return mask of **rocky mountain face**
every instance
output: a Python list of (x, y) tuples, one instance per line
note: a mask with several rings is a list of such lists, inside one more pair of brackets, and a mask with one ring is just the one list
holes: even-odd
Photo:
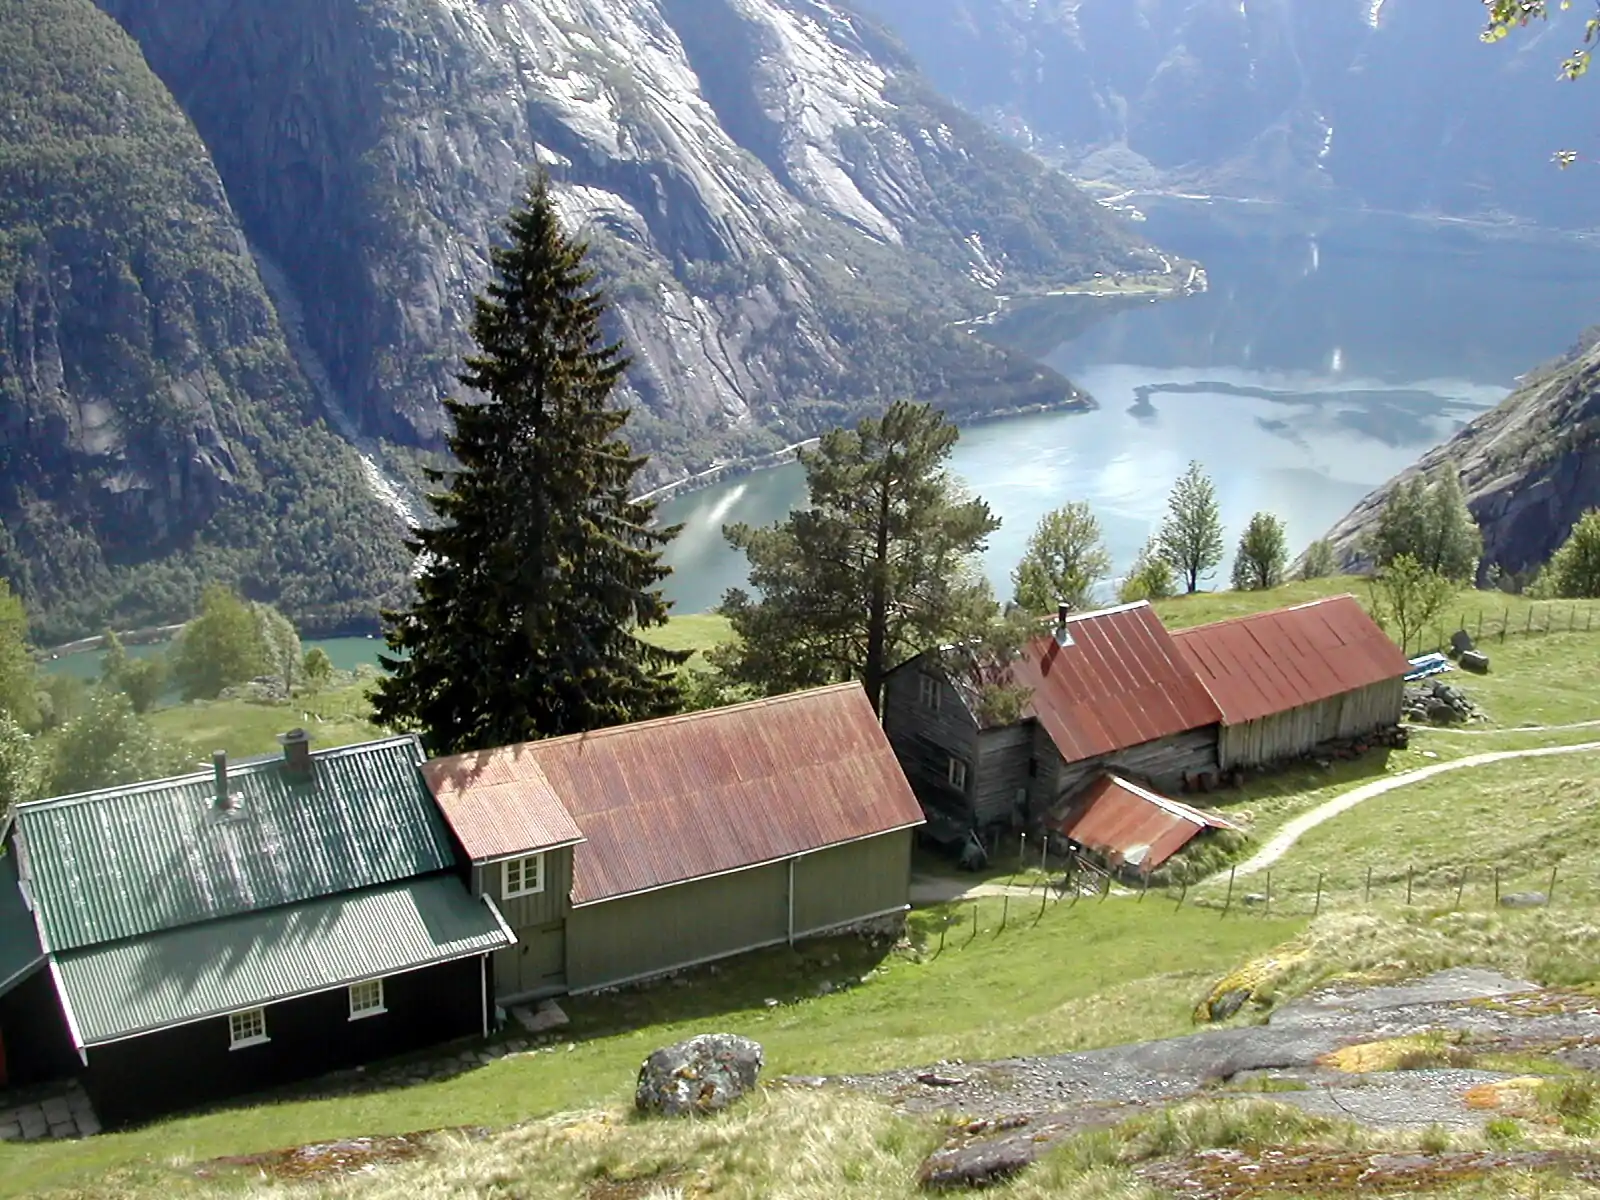
[(1529, 374), (1505, 402), (1470, 423), (1412, 468), (1367, 497), (1328, 534), (1344, 562), (1362, 564), (1362, 548), (1392, 490), (1418, 472), (1429, 473), (1453, 464), (1460, 472), (1468, 503), (1484, 535), (1484, 565), (1497, 564), (1509, 572), (1526, 572), (1545, 563), (1587, 508), (1600, 507), (1600, 327), (1591, 328), (1565, 356)]
[(1568, 147), (1590, 154), (1594, 107), (1589, 89), (1556, 80), (1560, 60), (1580, 41), (1587, 6), (1580, 4), (1493, 47), (1479, 41), (1481, 12), (1456, 0), (949, 0), (861, 0), (900, 34), (938, 87), (1021, 140), (1068, 163), (1077, 174), (1121, 188), (1178, 189), (1371, 205), (1380, 208), (1471, 215), (1508, 213), (1566, 227), (1589, 228), (1595, 224), (1590, 190), (1574, 173), (1563, 175), (1550, 164), (1553, 151)]
[(0, 5), (0, 573), (26, 596), (40, 637), (75, 635), (109, 620), (133, 626), (185, 614), (204, 577), (222, 576), (283, 603), (312, 627), (340, 625), (404, 582), (404, 555), (394, 543), (395, 520), (370, 498), (357, 456), (318, 421), (309, 387), (291, 356), (223, 187), (200, 139), (127, 36), (87, 0), (31, 0)]
[(341, 415), (357, 433), (412, 447), (438, 444), (441, 394), (452, 392), (472, 306), (499, 223), (533, 169), (547, 169), (574, 227), (584, 228), (634, 361), (629, 380), (633, 438), (653, 454), (651, 482), (664, 482), (728, 456), (777, 448), (901, 394), (939, 401), (958, 414), (1072, 400), (1072, 385), (1049, 369), (953, 328), (1010, 295), (1108, 272), (1162, 273), (1178, 269), (1064, 180), (932, 92), (892, 37), (831, 0), (316, 0), (98, 0), (135, 39), (205, 139), (248, 237), (280, 270)]

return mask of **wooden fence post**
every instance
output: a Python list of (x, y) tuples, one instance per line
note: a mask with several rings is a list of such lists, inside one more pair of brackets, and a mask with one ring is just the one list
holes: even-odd
[(942, 954), (945, 946), (946, 938), (951, 918), (947, 913), (941, 923), (940, 936), (938, 948), (935, 955), (935, 958)]
[(1525, 633), (1530, 635), (1533, 627), (1533, 620), (1536, 604), (1531, 602), (1528, 609), (1528, 615), (1526, 624)]
[(1320, 903), (1323, 887), (1323, 883), (1324, 877), (1322, 872), (1319, 872), (1317, 880), (1316, 896), (1314, 906), (1314, 917), (1320, 914)]
[(1104, 882), (1104, 886), (1100, 896), (1100, 902), (1103, 902), (1109, 895), (1112, 885), (1112, 874), (1109, 868), (1105, 871)]
[(1269, 915), (1272, 897), (1271, 876), (1270, 868), (1266, 873), (1264, 915)]
[(979, 905), (975, 900), (974, 905), (974, 912), (971, 933), (968, 940), (968, 946), (974, 941), (978, 933), (979, 917)]
[(1553, 899), (1557, 880), (1558, 864), (1553, 864), (1551, 869), (1550, 880), (1546, 893), (1547, 903), (1553, 903)]
[(1003, 897), (1002, 919), (995, 935), (997, 937), (1001, 935), (1005, 930), (1007, 925), (1009, 908), (1009, 903), (1011, 896), (1011, 887), (1009, 884)]
[(1505, 640), (1509, 623), (1509, 606), (1506, 606), (1504, 613), (1500, 633), (1500, 640), (1503, 644)]
[(1459, 910), (1461, 906), (1464, 888), (1468, 867), (1462, 866), (1458, 880), (1458, 890), (1455, 904), (1455, 908)]
[(1179, 898), (1175, 907), (1175, 912), (1181, 908), (1186, 900), (1187, 890), (1189, 882), (1186, 875), (1183, 880)]
[(1147, 868), (1143, 873), (1142, 885), (1138, 899), (1141, 904), (1148, 891), (1150, 880), (1150, 873)]
[(1407, 882), (1407, 890), (1406, 901), (1407, 905), (1413, 904), (1413, 887), (1414, 867), (1408, 865)]
[(1366, 878), (1364, 894), (1364, 905), (1370, 905), (1370, 897), (1372, 878), (1372, 868), (1370, 863), (1366, 871)]
[(1231, 898), (1233, 893), (1236, 870), (1236, 865), (1230, 867), (1230, 873), (1224, 909), (1221, 915), (1225, 917), (1228, 913), (1231, 903)]

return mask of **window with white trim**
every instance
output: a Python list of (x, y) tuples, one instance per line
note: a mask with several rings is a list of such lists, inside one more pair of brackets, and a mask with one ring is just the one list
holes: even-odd
[(349, 1019), (353, 1021), (363, 1018), (385, 1013), (383, 980), (379, 978), (356, 983), (349, 987)]
[(504, 862), (502, 897), (506, 899), (540, 893), (544, 890), (544, 853), (523, 858), (510, 860)]
[(237, 1049), (265, 1043), (270, 1040), (267, 1035), (264, 1008), (254, 1008), (233, 1013), (229, 1015), (230, 1049)]
[(965, 791), (967, 780), (967, 764), (958, 758), (950, 757), (948, 761), (947, 778), (951, 786), (959, 790)]
[(924, 674), (919, 676), (919, 693), (920, 703), (925, 707), (936, 711), (940, 710), (942, 691), (939, 680), (932, 676)]

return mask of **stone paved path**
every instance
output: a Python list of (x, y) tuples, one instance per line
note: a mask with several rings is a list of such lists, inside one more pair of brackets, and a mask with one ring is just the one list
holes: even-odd
[(0, 1093), (0, 1141), (37, 1140), (48, 1138), (72, 1138), (92, 1136), (100, 1132), (100, 1125), (87, 1096), (75, 1082), (53, 1090), (33, 1090), (23, 1093)]

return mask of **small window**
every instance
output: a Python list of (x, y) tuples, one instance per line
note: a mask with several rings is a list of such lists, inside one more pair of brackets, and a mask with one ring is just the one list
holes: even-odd
[(350, 1021), (385, 1013), (383, 981), (381, 978), (350, 985), (349, 997)]
[(542, 892), (544, 888), (544, 854), (519, 859), (509, 860), (504, 864), (503, 898), (508, 899)]
[(926, 674), (919, 676), (920, 692), (920, 701), (923, 706), (936, 711), (940, 709), (942, 691), (939, 680)]
[(265, 1011), (262, 1007), (233, 1013), (229, 1016), (230, 1039), (230, 1049), (237, 1049), (265, 1043), (270, 1040), (266, 1033)]
[(967, 764), (959, 759), (951, 757), (948, 762), (947, 777), (950, 784), (956, 789), (965, 791), (967, 780)]

